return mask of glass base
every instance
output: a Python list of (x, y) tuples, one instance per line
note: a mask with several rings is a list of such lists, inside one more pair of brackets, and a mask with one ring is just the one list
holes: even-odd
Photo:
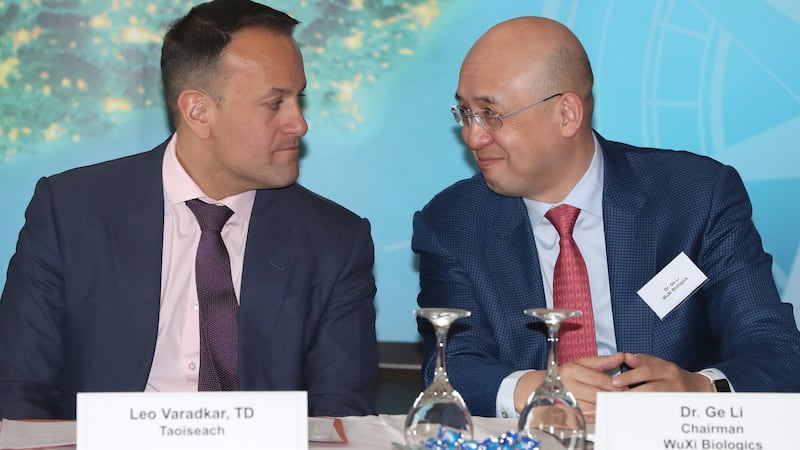
[(586, 437), (585, 430), (585, 421), (581, 411), (566, 398), (567, 402), (561, 402), (556, 399), (542, 399), (538, 401), (534, 398), (521, 413), (518, 429), (521, 434), (525, 434), (538, 440), (543, 443), (550, 442), (554, 447), (542, 445), (542, 449), (560, 449), (583, 450)]
[(407, 415), (405, 425), (405, 441), (407, 445), (418, 445), (429, 438), (440, 439), (449, 434), (460, 434), (464, 440), (472, 439), (472, 424), (470, 412), (456, 402), (449, 402), (436, 399), (423, 399), (414, 405)]
[(568, 432), (572, 430), (563, 431), (559, 430), (550, 430), (550, 432), (542, 430), (531, 430), (527, 435), (539, 441), (539, 448), (549, 450), (585, 450), (585, 438), (582, 436), (577, 436)]

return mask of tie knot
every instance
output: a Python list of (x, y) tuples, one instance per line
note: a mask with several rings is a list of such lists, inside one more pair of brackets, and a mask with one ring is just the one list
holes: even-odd
[(227, 206), (219, 206), (207, 203), (198, 199), (186, 200), (186, 204), (195, 216), (200, 226), (201, 231), (213, 231), (220, 232), (225, 224), (233, 213)]
[(580, 212), (579, 208), (566, 204), (562, 204), (548, 211), (545, 216), (553, 225), (557, 231), (560, 237), (568, 236), (572, 236), (573, 229), (577, 218)]

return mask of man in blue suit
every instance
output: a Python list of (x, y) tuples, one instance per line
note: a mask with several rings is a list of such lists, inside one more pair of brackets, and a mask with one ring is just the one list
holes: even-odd
[(308, 130), (299, 104), (306, 84), (301, 54), (291, 35), (297, 21), (282, 12), (247, 0), (216, 0), (196, 7), (168, 30), (162, 50), (162, 71), (166, 98), (177, 133), (152, 151), (40, 179), (30, 203), (0, 302), (0, 417), (74, 419), (77, 391), (197, 391), (203, 366), (212, 367), (200, 349), (203, 307), (195, 283), (195, 256), (201, 231), (186, 202), (198, 200), (233, 211), (220, 233), (229, 254), (233, 307), (239, 310), (235, 333), (233, 385), (243, 390), (307, 390), (310, 415), (361, 415), (373, 413), (371, 397), (377, 370), (372, 242), (369, 222), (296, 184), (300, 139)]
[[(453, 113), (481, 172), (442, 191), (414, 216), (413, 250), (419, 254), (421, 288), (418, 301), (421, 306), (470, 309), (472, 316), (455, 322), (448, 337), (447, 370), (451, 383), (464, 397), (473, 415), (508, 416), (519, 412), (534, 389), (543, 381), (548, 342), (541, 323), (522, 314), (524, 309), (552, 307), (554, 270), (559, 253), (559, 235), (545, 214), (565, 203), (580, 210), (572, 236), (585, 262), (591, 299), (588, 312), (593, 316), (596, 351), (563, 365), (559, 371), (566, 386), (575, 394), (588, 420), (593, 419), (597, 391), (800, 391), (800, 338), (790, 305), (781, 302), (771, 275), (771, 261), (751, 220), (751, 206), (742, 181), (734, 169), (707, 158), (686, 152), (640, 148), (606, 140), (592, 130), (592, 73), (586, 53), (577, 38), (564, 26), (547, 18), (523, 17), (496, 24), (473, 45), (462, 64)], [(699, 268), (708, 281), (675, 302), (665, 315), (653, 311), (659, 300), (637, 292), (683, 252), (689, 259), (678, 266), (680, 275)], [(424, 376), (430, 382), (435, 361), (435, 344), (430, 327), (419, 321), (425, 349)]]

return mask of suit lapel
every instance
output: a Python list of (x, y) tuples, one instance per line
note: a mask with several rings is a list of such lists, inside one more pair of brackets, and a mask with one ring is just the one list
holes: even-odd
[(610, 288), (617, 347), (618, 351), (652, 354), (653, 327), (657, 318), (650, 308), (636, 293), (655, 273), (657, 244), (654, 220), (645, 214), (647, 200), (637, 177), (626, 158), (627, 153), (616, 149), (614, 144), (604, 140), (598, 136), (603, 150), (605, 165), (603, 203), (604, 224)]
[(525, 309), (546, 306), (540, 266), (527, 211), (521, 198), (504, 197), (496, 196), (498, 202), (486, 248), (486, 258), (491, 280), (496, 280), (497, 299), (485, 299), (494, 304), (488, 309), (496, 311), (499, 306), (499, 314), (492, 322), (505, 324), (505, 329), (498, 330), (501, 336), (497, 339), (513, 346), (520, 342), (535, 342), (535, 345), (524, 345), (523, 354), (518, 360), (530, 364), (544, 365), (546, 357), (545, 334), (533, 330), (537, 325), (530, 325), (534, 320), (522, 314)]
[(486, 248), (486, 258), (494, 279), (498, 280), (497, 284), (502, 302), (511, 305), (517, 314), (522, 315), (522, 309), (536, 307), (545, 307), (545, 300), (538, 257), (526, 208), (520, 198), (499, 197), (500, 204), (492, 224), (492, 233)]
[(131, 338), (126, 344), (130, 355), (149, 355), (132, 363), (136, 372), (130, 378), (143, 389), (150, 371), (157, 336), (160, 302), (164, 207), (162, 173), (163, 145), (158, 148), (132, 161), (125, 174), (127, 181), (123, 184), (131, 187), (132, 195), (119, 193), (117, 203), (119, 208), (111, 211), (113, 257), (110, 263), (115, 271), (113, 277), (119, 282), (120, 321), (129, 329), (127, 334)]
[(255, 368), (261, 364), (266, 364), (263, 347), (256, 343), (268, 342), (285, 298), (287, 288), (295, 261), (295, 254), (287, 244), (293, 232), (280, 213), (281, 206), (279, 200), (283, 194), (283, 190), (271, 191), (263, 190), (257, 192), (251, 216), (245, 251), (240, 301), (240, 323), (239, 327), (240, 357), (240, 378), (243, 388), (253, 385), (249, 375), (260, 372)]

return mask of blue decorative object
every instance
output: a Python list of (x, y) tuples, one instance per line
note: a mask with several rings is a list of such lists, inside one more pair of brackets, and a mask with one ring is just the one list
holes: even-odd
[(441, 428), (436, 438), (429, 438), (421, 443), (422, 449), (429, 450), (539, 450), (539, 441), (533, 438), (509, 431), (504, 433), (497, 437), (490, 437), (482, 441), (472, 440), (463, 440), (461, 434), (452, 430)]

